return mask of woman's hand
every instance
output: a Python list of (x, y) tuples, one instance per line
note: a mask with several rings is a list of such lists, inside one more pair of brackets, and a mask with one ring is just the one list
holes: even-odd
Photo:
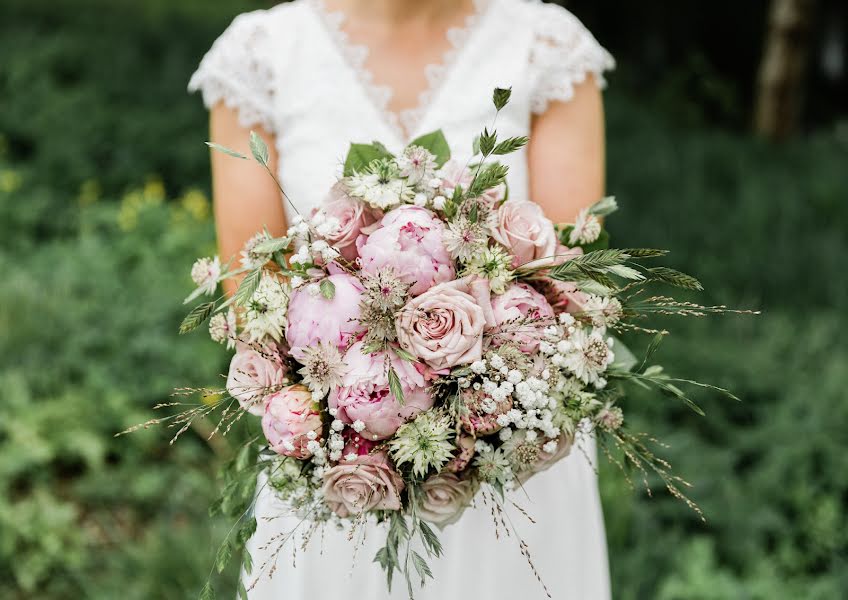
[(547, 217), (555, 223), (573, 222), (578, 212), (603, 197), (605, 184), (605, 156), (603, 104), (600, 90), (591, 77), (576, 87), (573, 99), (568, 102), (551, 102), (545, 113), (535, 117), (532, 125), (528, 152), (530, 187), (530, 198), (542, 207)]
[[(265, 227), (273, 237), (284, 235), (287, 228), (284, 208), (277, 185), (267, 173), (252, 160), (240, 160), (212, 150), (211, 158), (215, 217), (220, 258), (224, 264), (231, 259), (237, 260), (238, 255), (246, 241)], [(220, 103), (210, 111), (210, 131), (211, 141), (249, 156), (249, 129), (240, 125), (236, 111)], [(273, 173), (277, 173), (278, 157), (273, 135), (258, 127), (253, 129), (264, 139), (268, 147), (270, 156), (269, 167)], [(238, 286), (239, 279), (228, 279), (224, 283), (225, 291), (231, 295)]]

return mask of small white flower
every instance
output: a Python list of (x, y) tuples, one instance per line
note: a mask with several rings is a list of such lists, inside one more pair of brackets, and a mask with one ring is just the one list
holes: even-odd
[(271, 259), (271, 253), (260, 253), (255, 250), (258, 245), (271, 239), (271, 235), (263, 231), (258, 233), (248, 240), (245, 244), (241, 254), (240, 262), (242, 266), (247, 269), (252, 270), (264, 265)]
[(556, 452), (558, 445), (558, 440), (551, 440), (547, 442), (542, 446), (542, 451), (548, 454), (553, 454)]
[[(333, 431), (337, 432), (341, 432), (344, 428), (345, 424), (340, 420), (338, 419), (334, 419), (331, 424), (331, 427)], [(330, 409), (333, 410), (337, 410), (335, 409)]]
[(366, 427), (364, 422), (360, 420), (356, 420), (352, 425), (352, 427), (356, 433), (361, 433)]
[(317, 436), (317, 434), (314, 430), (310, 430), (312, 431), (307, 432), (306, 436), (308, 440), (315, 440)]
[(434, 177), (436, 166), (436, 158), (433, 154), (423, 147), (413, 145), (407, 147), (397, 159), (397, 165), (400, 171), (400, 176), (407, 178), (408, 182), (413, 185), (423, 181), (429, 181)]
[(357, 454), (351, 452), (344, 456), (345, 460), (350, 461), (352, 461), (356, 459), (357, 458)]
[(513, 434), (513, 430), (508, 428), (505, 428), (500, 430), (499, 435), (500, 440), (504, 442), (508, 441), (512, 436)]
[(303, 277), (296, 275), (295, 275), (291, 277), (290, 282), (293, 289), (296, 289), (303, 285), (304, 281)]
[(440, 211), (444, 210), (445, 205), (447, 201), (445, 197), (441, 195), (436, 195), (433, 199), (432, 203), (435, 210)]
[(220, 343), (226, 342), (226, 346), (229, 350), (234, 348), (237, 340), (237, 318), (234, 310), (230, 308), (225, 315), (222, 313), (218, 313), (211, 317), (209, 329), (210, 335), (213, 341)]
[(526, 441), (531, 442), (535, 441), (537, 439), (538, 435), (536, 431), (532, 429), (528, 429), (526, 432), (525, 437)]
[(418, 193), (413, 197), (413, 202), (416, 206), (423, 207), (427, 205), (428, 199), (426, 195), (422, 193)]
[(590, 213), (588, 208), (583, 208), (578, 215), (573, 228), (569, 236), (569, 244), (573, 246), (579, 244), (591, 244), (597, 240), (601, 232), (601, 225), (599, 219), (594, 215)]
[(514, 385), (519, 383), (523, 381), (523, 375), (520, 370), (515, 369), (511, 369), (508, 374), (507, 381)]
[(264, 273), (254, 294), (248, 303), (245, 313), (245, 330), (251, 341), (259, 341), (266, 335), (271, 337), (276, 341), (280, 341), (286, 326), (287, 319), (288, 295), (283, 283), (270, 274)]
[(221, 275), (221, 267), (219, 258), (216, 256), (211, 258), (202, 258), (197, 260), (194, 264), (191, 270), (191, 278), (198, 287), (199, 293), (210, 295), (214, 293), (217, 287), (218, 281)]

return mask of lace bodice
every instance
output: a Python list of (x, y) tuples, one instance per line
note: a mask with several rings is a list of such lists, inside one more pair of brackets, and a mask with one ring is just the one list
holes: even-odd
[[(274, 135), (280, 156), (279, 180), (301, 212), (316, 206), (339, 174), (348, 143), (380, 140), (391, 150), (400, 150), (411, 138), (441, 127), (460, 161), (472, 153), (468, 143), (492, 119), (491, 92), (494, 87), (513, 87), (512, 101), (498, 118), (497, 128), (501, 136), (528, 135), (532, 114), (544, 113), (550, 101), (569, 101), (576, 85), (592, 74), (599, 85), (604, 85), (602, 72), (615, 66), (612, 58), (573, 15), (561, 7), (532, 0), (475, 0), (475, 10), (463, 26), (447, 31), (450, 49), (440, 64), (427, 67), (428, 88), (422, 93), (417, 107), (395, 115), (387, 110), (392, 90), (374, 84), (364, 66), (368, 49), (349, 43), (342, 29), (344, 14), (327, 12), (319, 0), (298, 0), (238, 16), (207, 53), (189, 84), (190, 91), (201, 91), (207, 108), (221, 101), (236, 110), (244, 127), (262, 127)], [(511, 195), (527, 196), (526, 153), (522, 151), (509, 156)]]

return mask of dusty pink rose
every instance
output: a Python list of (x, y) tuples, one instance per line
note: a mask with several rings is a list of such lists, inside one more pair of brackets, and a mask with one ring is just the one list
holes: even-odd
[[(347, 370), (341, 386), (331, 391), (328, 401), (330, 408), (338, 408), (338, 419), (350, 424), (360, 420), (365, 426), (361, 433), (364, 438), (371, 440), (385, 439), (392, 436), (402, 424), (433, 406), (433, 400), (425, 387), (425, 378), (412, 363), (401, 359), (393, 353), (387, 357), (386, 353), (362, 354), (363, 342), (357, 342), (349, 348), (345, 355)], [(389, 388), (386, 365), (387, 358), (398, 377), (404, 394), (404, 403), (402, 407)]]
[(231, 360), (226, 386), (228, 393), (239, 402), (242, 408), (257, 416), (261, 416), (264, 412), (264, 398), (270, 393), (274, 391), (282, 384), (285, 374), (285, 370), (281, 362), (276, 361), (273, 354), (260, 351), (241, 343)]
[[(474, 177), (474, 173), (461, 162), (453, 160), (449, 160), (439, 171), (442, 192), (448, 197), (452, 195), (455, 188), (460, 185), (467, 191)], [(492, 208), (497, 202), (501, 201), (505, 197), (506, 187), (503, 183), (484, 192), (479, 198)]]
[(331, 344), (341, 349), (346, 348), (355, 336), (364, 329), (358, 320), (360, 314), (359, 303), (363, 289), (357, 278), (346, 274), (335, 274), (326, 278), (335, 286), (335, 293), (332, 299), (327, 299), (321, 294), (319, 283), (312, 283), (301, 286), (292, 292), (288, 307), (286, 337), (292, 355), (297, 359), (301, 359), (303, 350), (320, 342)]
[(435, 369), (443, 369), (478, 360), (482, 352), (482, 334), (485, 327), (494, 325), (488, 280), (469, 277), (438, 285), (412, 300), (401, 310), (397, 323), (398, 341), (404, 349)]
[(503, 294), (494, 297), (492, 301), (492, 308), (497, 327), (497, 335), (493, 335), (492, 341), (496, 346), (506, 342), (512, 342), (518, 345), (521, 351), (527, 353), (535, 352), (538, 348), (541, 337), (541, 330), (553, 323), (554, 311), (543, 295), (525, 283), (514, 283), (509, 286)]
[(470, 504), (476, 489), (470, 480), (464, 480), (452, 473), (442, 473), (429, 478), (421, 486), (421, 503), (419, 507), (419, 514), (422, 519), (441, 527), (448, 525), (457, 521), (466, 507)]
[(266, 400), (265, 412), (262, 418), (262, 430), (272, 450), (280, 454), (300, 459), (309, 458), (313, 454), (307, 447), (310, 439), (321, 440), (322, 422), (318, 406), (314, 401), (311, 393), (304, 385), (294, 385), (269, 395)]
[(404, 487), (403, 480), (390, 464), (387, 456), (383, 451), (359, 456), (350, 461), (345, 461), (326, 471), (323, 477), (323, 492), (326, 503), (333, 512), (342, 518), (374, 510), (399, 510), (401, 506), (400, 494)]
[(554, 255), (558, 245), (557, 236), (553, 224), (544, 214), (540, 206), (533, 202), (527, 201), (507, 201), (500, 206), (496, 215), (496, 225), (492, 235), (495, 240), (509, 251), (514, 257), (513, 263), (514, 267), (536, 260)]
[(348, 195), (342, 183), (337, 183), (332, 187), (330, 192), (316, 212), (322, 213), (324, 217), (338, 220), (338, 228), (330, 234), (325, 237), (326, 241), (340, 252), (342, 256), (349, 261), (354, 261), (358, 256), (356, 242), (362, 231), (377, 222), (382, 216), (380, 212), (371, 208), (359, 200)]
[(366, 238), (362, 235), (358, 241), (361, 271), (372, 274), (383, 268), (390, 267), (401, 280), (411, 285), (410, 294), (418, 295), (435, 285), (453, 279), (455, 275), (453, 262), (443, 243), (444, 224), (429, 211), (423, 208), (414, 206), (403, 206), (388, 213), (382, 220), (379, 227)]

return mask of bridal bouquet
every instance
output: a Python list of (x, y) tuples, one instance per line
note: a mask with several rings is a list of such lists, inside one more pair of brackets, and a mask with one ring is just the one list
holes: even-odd
[[(595, 435), (602, 450), (660, 478), (670, 491), (697, 509), (680, 490), (686, 485), (648, 447), (645, 436), (628, 431), (620, 406), (623, 380), (654, 387), (694, 406), (680, 384), (706, 385), (671, 377), (649, 360), (663, 334), (643, 323), (650, 313), (693, 315), (725, 311), (724, 307), (704, 307), (643, 291), (652, 282), (696, 290), (700, 285), (693, 277), (649, 262), (666, 254), (658, 249), (609, 249), (601, 219), (616, 211), (616, 201), (609, 197), (582, 211), (573, 224), (557, 226), (545, 217), (538, 204), (509, 196), (508, 169), (495, 158), (518, 150), (528, 142), (525, 137), (502, 139), (486, 128), (473, 142), (474, 158), (466, 164), (451, 160), (448, 144), (440, 131), (419, 137), (395, 156), (379, 143), (351, 145), (339, 180), (316, 211), (295, 217), (283, 238), (260, 232), (245, 245), (237, 264), (222, 265), (217, 257), (197, 260), (190, 273), (198, 287), (188, 300), (215, 293), (222, 279), (241, 278), (236, 294), (201, 303), (187, 315), (180, 332), (190, 331), (208, 320), (211, 338), (234, 350), (225, 391), (170, 417), (182, 433), (197, 420), (218, 411), (216, 432), (225, 433), (247, 413), (261, 420), (262, 441), (246, 444), (231, 466), (224, 497), (215, 508), (239, 516), (243, 524), (218, 553), (221, 564), (251, 535), (256, 525), (249, 515), (256, 469), (264, 469), (276, 496), (302, 518), (306, 530), (328, 521), (355, 529), (371, 517), (388, 524), (386, 542), (375, 558), (391, 580), (395, 571), (422, 582), (431, 574), (426, 560), (442, 553), (436, 530), (458, 519), (475, 498), (493, 505), (496, 527), (506, 494), (570, 453), (581, 435)], [(637, 361), (615, 336), (628, 330), (655, 334), (644, 359)], [(268, 170), (268, 152), (259, 136), (251, 135), (252, 157)], [(493, 98), (496, 113), (509, 101), (509, 90), (497, 89)], [(248, 157), (210, 143), (213, 148), (244, 160)], [(405, 550), (417, 538), (422, 552)]]

